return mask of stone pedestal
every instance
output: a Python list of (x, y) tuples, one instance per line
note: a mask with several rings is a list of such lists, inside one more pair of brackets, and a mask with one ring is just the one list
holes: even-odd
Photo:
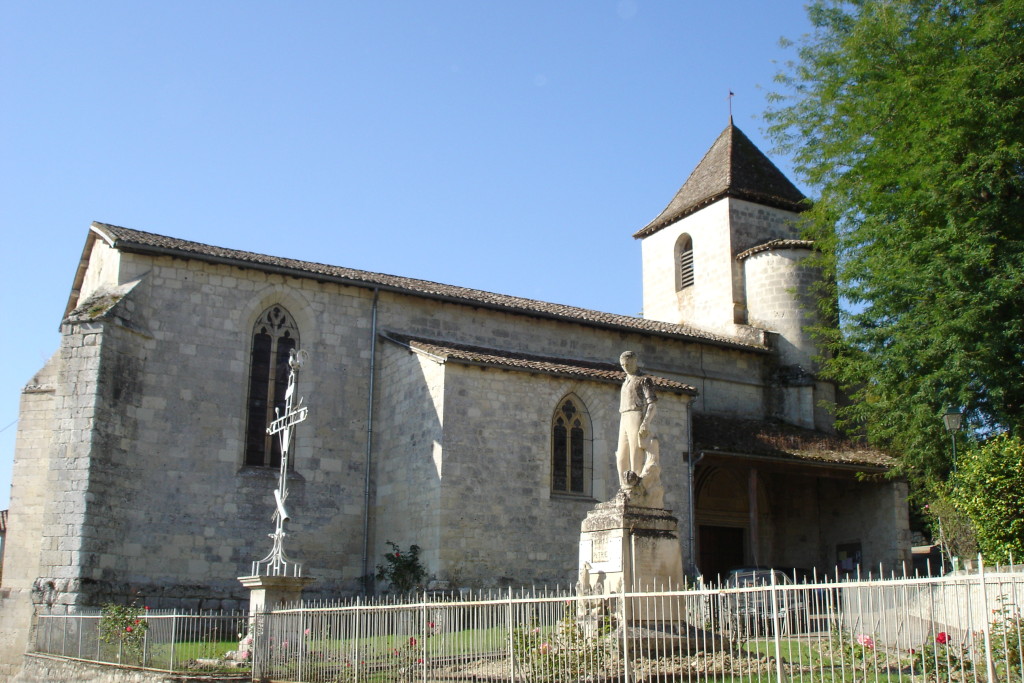
[(251, 643), (251, 638), (254, 638), (256, 615), (276, 608), (285, 604), (299, 601), (304, 587), (316, 579), (309, 577), (267, 576), (251, 576), (237, 577), (243, 586), (250, 590), (248, 633), (239, 644), (239, 652), (248, 653)]
[[(619, 495), (614, 500), (600, 504), (590, 511), (582, 524), (579, 554), (581, 592), (595, 596), (624, 592), (660, 590), (680, 590), (684, 583), (683, 568), (677, 518), (672, 515), (670, 510), (630, 505), (627, 496)], [(625, 600), (625, 613), (616, 615), (627, 625), (648, 622), (634, 607), (634, 600)]]

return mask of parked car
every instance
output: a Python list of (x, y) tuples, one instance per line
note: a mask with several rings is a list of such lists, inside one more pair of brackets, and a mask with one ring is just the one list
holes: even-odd
[[(753, 637), (773, 634), (777, 623), (781, 634), (795, 633), (802, 630), (806, 620), (805, 592), (797, 586), (789, 575), (782, 570), (757, 567), (734, 569), (726, 577), (722, 585), (722, 625), (724, 633), (732, 638)], [(776, 590), (772, 590), (773, 576)]]

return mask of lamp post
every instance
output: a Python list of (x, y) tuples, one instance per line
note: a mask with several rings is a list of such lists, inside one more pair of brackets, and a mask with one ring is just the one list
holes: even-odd
[(955, 433), (960, 429), (962, 422), (963, 414), (954, 407), (949, 407), (943, 416), (943, 419), (946, 430), (950, 433), (952, 444), (952, 462), (953, 472), (956, 472), (956, 446)]

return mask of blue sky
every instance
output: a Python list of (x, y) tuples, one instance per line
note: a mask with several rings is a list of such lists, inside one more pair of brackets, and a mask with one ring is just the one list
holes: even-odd
[[(779, 47), (780, 37), (798, 38), (809, 29), (801, 1), (666, 0), (303, 2), (43, 2), (6, 2), (0, 10), (0, 205), (8, 247), (1, 252), (5, 319), (0, 384), (0, 510), (8, 504), (20, 390), (59, 345), (59, 325), (89, 224), (95, 220), (221, 246), (425, 279), (630, 315), (641, 310), (639, 244), (630, 237), (663, 209), (728, 121), (728, 92), (732, 89), (734, 122), (767, 152), (760, 118), (773, 76), (791, 53)], [(774, 159), (788, 174), (787, 159)]]

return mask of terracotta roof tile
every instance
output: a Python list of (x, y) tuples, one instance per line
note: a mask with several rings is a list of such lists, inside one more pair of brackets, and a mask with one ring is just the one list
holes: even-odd
[(755, 456), (765, 456), (801, 461), (860, 466), (872, 469), (888, 469), (895, 464), (894, 459), (881, 452), (841, 436), (802, 428), (776, 421), (766, 421), (718, 416), (697, 413), (693, 414), (694, 446), (696, 450), (711, 454), (717, 451), (725, 453)]
[(218, 247), (102, 223), (94, 222), (91, 229), (118, 250), (151, 254), (162, 254), (207, 261), (228, 263), (277, 272), (285, 272), (293, 276), (327, 280), (365, 287), (375, 287), (420, 296), (510, 312), (569, 321), (581, 324), (715, 344), (720, 346), (765, 352), (767, 348), (761, 345), (707, 332), (693, 327), (609, 313), (421, 280)]
[(736, 260), (741, 261), (755, 254), (766, 251), (785, 249), (813, 249), (815, 244), (814, 240), (786, 239), (774, 239), (753, 247), (742, 252), (736, 256)]
[(756, 146), (747, 136), (730, 122), (665, 209), (646, 226), (634, 234), (635, 239), (645, 237), (724, 197), (732, 197), (799, 213), (807, 208), (805, 196)]
[[(471, 364), (614, 383), (621, 383), (626, 375), (617, 364), (566, 358), (534, 355), (512, 351), (461, 344), (453, 342), (426, 339), (388, 332), (384, 337), (389, 340), (446, 361), (457, 361)], [(662, 390), (680, 394), (696, 395), (697, 390), (689, 385), (653, 375), (650, 375), (656, 387)]]

